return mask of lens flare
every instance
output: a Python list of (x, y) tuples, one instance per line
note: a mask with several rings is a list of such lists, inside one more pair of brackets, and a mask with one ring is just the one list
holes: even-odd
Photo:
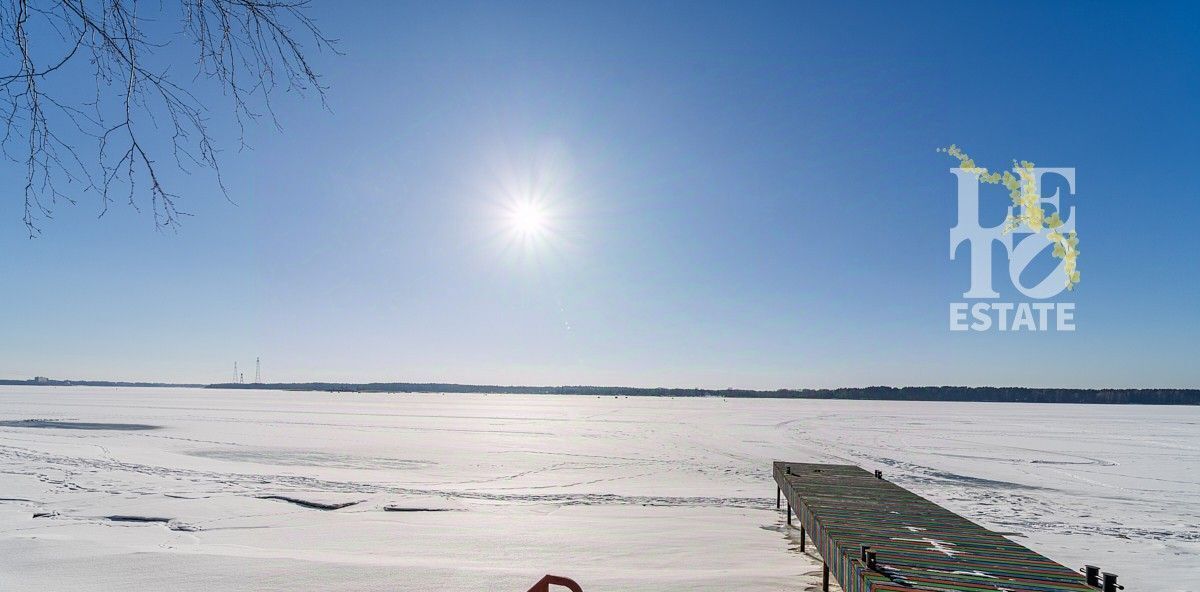
[(527, 238), (535, 238), (541, 236), (546, 230), (547, 215), (544, 209), (529, 201), (515, 203), (509, 216), (513, 231), (519, 236)]

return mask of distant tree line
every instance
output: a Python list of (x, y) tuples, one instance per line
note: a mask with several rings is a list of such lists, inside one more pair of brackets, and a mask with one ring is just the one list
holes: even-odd
[(254, 389), (359, 393), (467, 393), (490, 394), (540, 394), (596, 396), (700, 397), (814, 399), (980, 402), (1174, 405), (1200, 405), (1200, 389), (1075, 389), (1053, 388), (929, 386), (923, 387), (893, 387), (881, 386), (829, 389), (781, 389), (775, 390), (648, 388), (591, 386), (517, 386), (434, 383), (351, 383), (316, 382), (294, 383), (241, 383), (193, 384), (80, 380), (53, 380), (40, 377), (32, 380), (0, 380), (0, 385), (43, 386), (158, 387), (194, 387), (232, 389)]
[(453, 393), (540, 394), (606, 396), (711, 397), (923, 401), (1109, 404), (1200, 405), (1200, 389), (1071, 389), (1053, 388), (933, 386), (929, 387), (892, 387), (880, 386), (857, 388), (819, 389), (781, 389), (777, 390), (649, 388), (583, 386), (521, 386), (471, 385), (436, 383), (338, 383), (314, 382), (257, 384), (235, 383), (209, 385), (209, 388), (293, 390), (342, 392), (415, 393)]

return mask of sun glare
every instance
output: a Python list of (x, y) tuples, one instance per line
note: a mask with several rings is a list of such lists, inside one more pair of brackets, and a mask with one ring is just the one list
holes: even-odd
[(562, 157), (556, 157), (557, 151), (547, 149), (526, 159), (522, 158), (509, 162), (514, 153), (503, 153), (506, 159), (491, 166), (493, 181), (489, 186), (483, 186), (487, 200), (488, 238), (498, 254), (515, 262), (544, 264), (559, 258), (570, 245), (569, 235), (572, 228), (572, 215), (570, 204), (564, 198), (572, 190)]
[(523, 202), (515, 205), (511, 213), (511, 221), (514, 230), (518, 235), (529, 238), (536, 237), (544, 232), (546, 221), (546, 213), (542, 208), (530, 202)]

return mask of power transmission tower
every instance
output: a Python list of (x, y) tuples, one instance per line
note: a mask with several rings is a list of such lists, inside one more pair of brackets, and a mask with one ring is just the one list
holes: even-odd
[(238, 364), (235, 360), (234, 367), (234, 383), (240, 383), (240, 378), (239, 380), (240, 374), (238, 368)]
[(255, 384), (261, 384), (261, 365), (260, 358), (256, 356), (256, 361), (255, 378), (254, 380)]

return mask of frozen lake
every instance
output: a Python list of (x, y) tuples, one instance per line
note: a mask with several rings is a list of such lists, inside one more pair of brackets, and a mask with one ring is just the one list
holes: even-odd
[[(888, 478), (1074, 568), (1090, 562), (1118, 574), (1128, 590), (1200, 591), (1200, 408), (847, 401), (676, 399), (530, 395), (329, 394), (258, 391), (0, 387), (0, 590), (489, 590), (522, 592), (546, 572), (574, 577), (588, 591), (801, 590), (820, 564), (801, 553), (775, 506), (770, 460), (845, 462), (883, 470)], [(309, 507), (353, 503), (338, 510)]]

